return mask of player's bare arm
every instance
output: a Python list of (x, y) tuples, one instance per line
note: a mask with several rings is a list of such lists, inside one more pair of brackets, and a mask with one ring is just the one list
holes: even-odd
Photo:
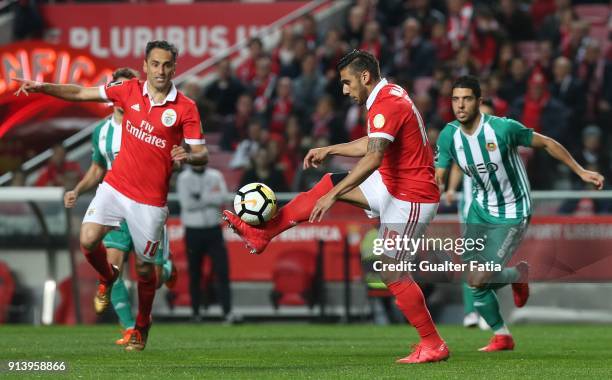
[(326, 212), (333, 204), (337, 200), (358, 186), (378, 168), (383, 160), (384, 152), (391, 142), (390, 140), (383, 138), (368, 138), (367, 153), (359, 160), (351, 172), (341, 181), (327, 194), (319, 199), (312, 211), (309, 220), (311, 222), (320, 221)]
[(445, 188), (445, 182), (448, 169), (444, 168), (435, 168), (435, 177), (436, 183), (437, 183), (440, 190), (440, 192), (444, 192)]
[(67, 191), (64, 195), (64, 204), (66, 208), (70, 208), (74, 207), (78, 198), (81, 194), (86, 192), (101, 182), (105, 175), (106, 171), (103, 167), (98, 164), (94, 162), (89, 168), (82, 180), (77, 184), (73, 190)]
[(31, 93), (42, 93), (69, 101), (92, 101), (103, 102), (108, 100), (101, 97), (99, 87), (86, 87), (70, 84), (58, 84), (33, 81), (21, 78), (11, 78), (13, 80), (21, 83), (20, 88), (14, 93), (16, 97), (22, 94), (27, 96)]
[(368, 137), (365, 136), (347, 143), (338, 144), (325, 147), (311, 149), (304, 158), (303, 167), (305, 169), (312, 167), (316, 168), (325, 160), (328, 155), (336, 155), (348, 157), (362, 157), (367, 153)]
[(451, 168), (449, 176), (448, 185), (446, 191), (443, 193), (442, 198), (446, 203), (447, 205), (451, 205), (456, 199), (456, 192), (460, 182), (462, 178), (462, 173), (460, 168), (457, 164), (453, 164)]
[(171, 151), (171, 157), (174, 163), (179, 165), (185, 163), (196, 165), (204, 165), (208, 163), (208, 150), (204, 144), (190, 144), (190, 153), (182, 146), (174, 145)]
[(581, 165), (577, 163), (568, 150), (555, 140), (544, 135), (534, 132), (531, 147), (538, 148), (546, 150), (549, 155), (564, 163), (568, 167), (585, 182), (593, 184), (597, 190), (603, 190), (604, 178), (600, 173), (584, 169)]

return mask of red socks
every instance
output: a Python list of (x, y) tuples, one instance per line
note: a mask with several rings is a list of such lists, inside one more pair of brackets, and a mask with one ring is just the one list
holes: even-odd
[(318, 200), (332, 189), (334, 185), (331, 179), (331, 174), (327, 173), (322, 178), (311, 190), (299, 194), (291, 201), (279, 210), (277, 215), (264, 226), (265, 230), (271, 234), (270, 238), (276, 236), (299, 223), (308, 220), (314, 206)]
[(138, 279), (138, 314), (136, 320), (136, 326), (143, 328), (149, 325), (150, 321), (153, 302), (156, 291), (156, 282), (157, 282), (155, 270), (152, 268), (150, 276), (146, 280), (140, 275)]
[(99, 274), (100, 281), (106, 282), (110, 282), (113, 277), (113, 271), (110, 265), (107, 261), (106, 249), (100, 241), (97, 246), (90, 250), (81, 245), (81, 249), (85, 256), (87, 260)]
[(434, 323), (427, 308), (423, 294), (418, 284), (410, 279), (405, 279), (389, 284), (388, 288), (396, 298), (396, 304), (408, 320), (417, 330), (421, 338), (421, 342), (430, 347), (436, 347), (443, 341), (437, 331)]

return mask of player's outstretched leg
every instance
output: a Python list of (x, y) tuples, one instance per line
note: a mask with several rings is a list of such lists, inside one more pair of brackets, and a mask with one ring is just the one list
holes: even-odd
[(138, 301), (139, 299), (138, 311), (135, 326), (128, 343), (126, 346), (126, 351), (143, 351), (147, 342), (149, 330), (152, 322), (151, 317), (151, 311), (156, 290), (157, 280), (155, 271), (152, 263), (137, 262), (138, 274)]
[(527, 262), (521, 261), (515, 267), (519, 274), (518, 279), (512, 283), (513, 296), (514, 302), (517, 307), (522, 307), (526, 304), (530, 294), (529, 286), (528, 282), (529, 274), (529, 266)]
[(440, 337), (426, 305), (424, 296), (418, 284), (414, 282), (411, 278), (403, 278), (387, 285), (388, 289), (396, 298), (396, 304), (411, 325), (415, 327), (421, 339), (419, 343), (415, 345), (413, 352), (405, 358), (397, 360), (397, 363), (406, 364), (412, 364), (443, 361), (449, 358), (450, 352), (444, 340)]
[(122, 278), (118, 278), (114, 283), (111, 294), (111, 301), (121, 324), (124, 329), (122, 338), (118, 339), (115, 343), (118, 345), (126, 345), (128, 342), (135, 325), (135, 321), (132, 312), (132, 307), (127, 288), (126, 288), (124, 280)]
[(260, 227), (251, 226), (243, 221), (236, 215), (230, 211), (226, 210), (223, 213), (223, 218), (228, 224), (245, 242), (251, 253), (258, 254), (264, 251), (271, 239), (286, 230), (308, 219), (318, 199), (329, 192), (334, 186), (330, 173), (326, 173), (323, 177), (311, 190), (299, 194), (291, 201), (286, 205), (280, 209), (275, 217)]

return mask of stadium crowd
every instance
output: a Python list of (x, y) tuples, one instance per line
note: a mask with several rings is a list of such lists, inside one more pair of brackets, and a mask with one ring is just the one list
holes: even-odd
[[(604, 27), (592, 28), (588, 21), (580, 17), (569, 0), (535, 1), (530, 4), (513, 0), (494, 2), (457, 0), (358, 1), (350, 7), (344, 25), (321, 33), (313, 15), (305, 15), (296, 24), (282, 29), (278, 44), (269, 51), (265, 51), (261, 40), (254, 38), (248, 43), (248, 57), (234, 69), (226, 59), (217, 64), (217, 80), (202, 90), (193, 80), (184, 85), (184, 90), (196, 99), (205, 119), (205, 130), (221, 133), (220, 148), (235, 153), (230, 165), (233, 170), (245, 170), (242, 183), (258, 180), (273, 184), (275, 189), (299, 191), (311, 185), (313, 173), (301, 173), (301, 159), (307, 150), (315, 145), (342, 143), (365, 135), (364, 108), (351, 104), (342, 94), (335, 66), (341, 56), (351, 48), (371, 51), (381, 61), (382, 75), (407, 89), (426, 122), (432, 145), (444, 124), (453, 119), (449, 97), (453, 78), (472, 73), (482, 79), (485, 101), (491, 103), (496, 115), (511, 117), (561, 142), (580, 159), (582, 164), (607, 176), (610, 172), (606, 126), (611, 125), (612, 105), (612, 52), (607, 41), (610, 22), (606, 17)], [(527, 151), (523, 155), (527, 161), (530, 178), (535, 189), (568, 189), (582, 187), (569, 173), (547, 158)]]

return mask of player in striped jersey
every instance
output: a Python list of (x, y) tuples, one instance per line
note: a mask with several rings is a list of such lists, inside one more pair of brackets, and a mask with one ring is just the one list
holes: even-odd
[(514, 120), (482, 114), (478, 109), (482, 101), (479, 82), (475, 77), (460, 77), (453, 85), (451, 99), (454, 115), (458, 119), (446, 125), (439, 137), (436, 159), (436, 178), (439, 185), (443, 186), (447, 172), (453, 161), (473, 180), (473, 197), (467, 217), (465, 238), (485, 238), (484, 250), (474, 249), (465, 253), (462, 257), (465, 262), (472, 262), (498, 264), (504, 269), (500, 271), (476, 270), (468, 272), (467, 279), (472, 289), (474, 304), (478, 312), (487, 322), (495, 334), (488, 345), (479, 351), (491, 351), (510, 350), (514, 348), (514, 341), (500, 314), (498, 301), (494, 290), (512, 282), (515, 304), (520, 307), (524, 305), (529, 295), (529, 289), (527, 284), (528, 266), (523, 262), (512, 268), (504, 268), (524, 236), (532, 211), (529, 182), (523, 165), (517, 151), (517, 146), (523, 146), (544, 149), (552, 156), (565, 164), (584, 181), (593, 184), (598, 189), (602, 189), (604, 178), (598, 173), (586, 170), (577, 163), (565, 148), (553, 139), (537, 133)]
[[(112, 170), (113, 163), (120, 150), (121, 144), (123, 110), (119, 107), (114, 107), (112, 115), (97, 125), (92, 135), (92, 163), (84, 177), (73, 190), (66, 192), (64, 199), (66, 208), (73, 207), (80, 194), (89, 190), (102, 181), (106, 172)], [(120, 277), (114, 282), (111, 292), (111, 301), (124, 331), (121, 338), (115, 342), (119, 345), (127, 344), (135, 323), (132, 313), (132, 306), (124, 280)], [(133, 244), (129, 229), (125, 221), (120, 224), (120, 229), (112, 230), (105, 235), (103, 243), (106, 248), (109, 260), (121, 270), (127, 253), (133, 251)], [(176, 281), (177, 272), (170, 258), (169, 246), (165, 226), (162, 241), (155, 255), (155, 260), (158, 283), (158, 289), (164, 282), (169, 288), (173, 287)], [(119, 68), (113, 74), (113, 82), (124, 81), (138, 77), (138, 72), (128, 68)]]

